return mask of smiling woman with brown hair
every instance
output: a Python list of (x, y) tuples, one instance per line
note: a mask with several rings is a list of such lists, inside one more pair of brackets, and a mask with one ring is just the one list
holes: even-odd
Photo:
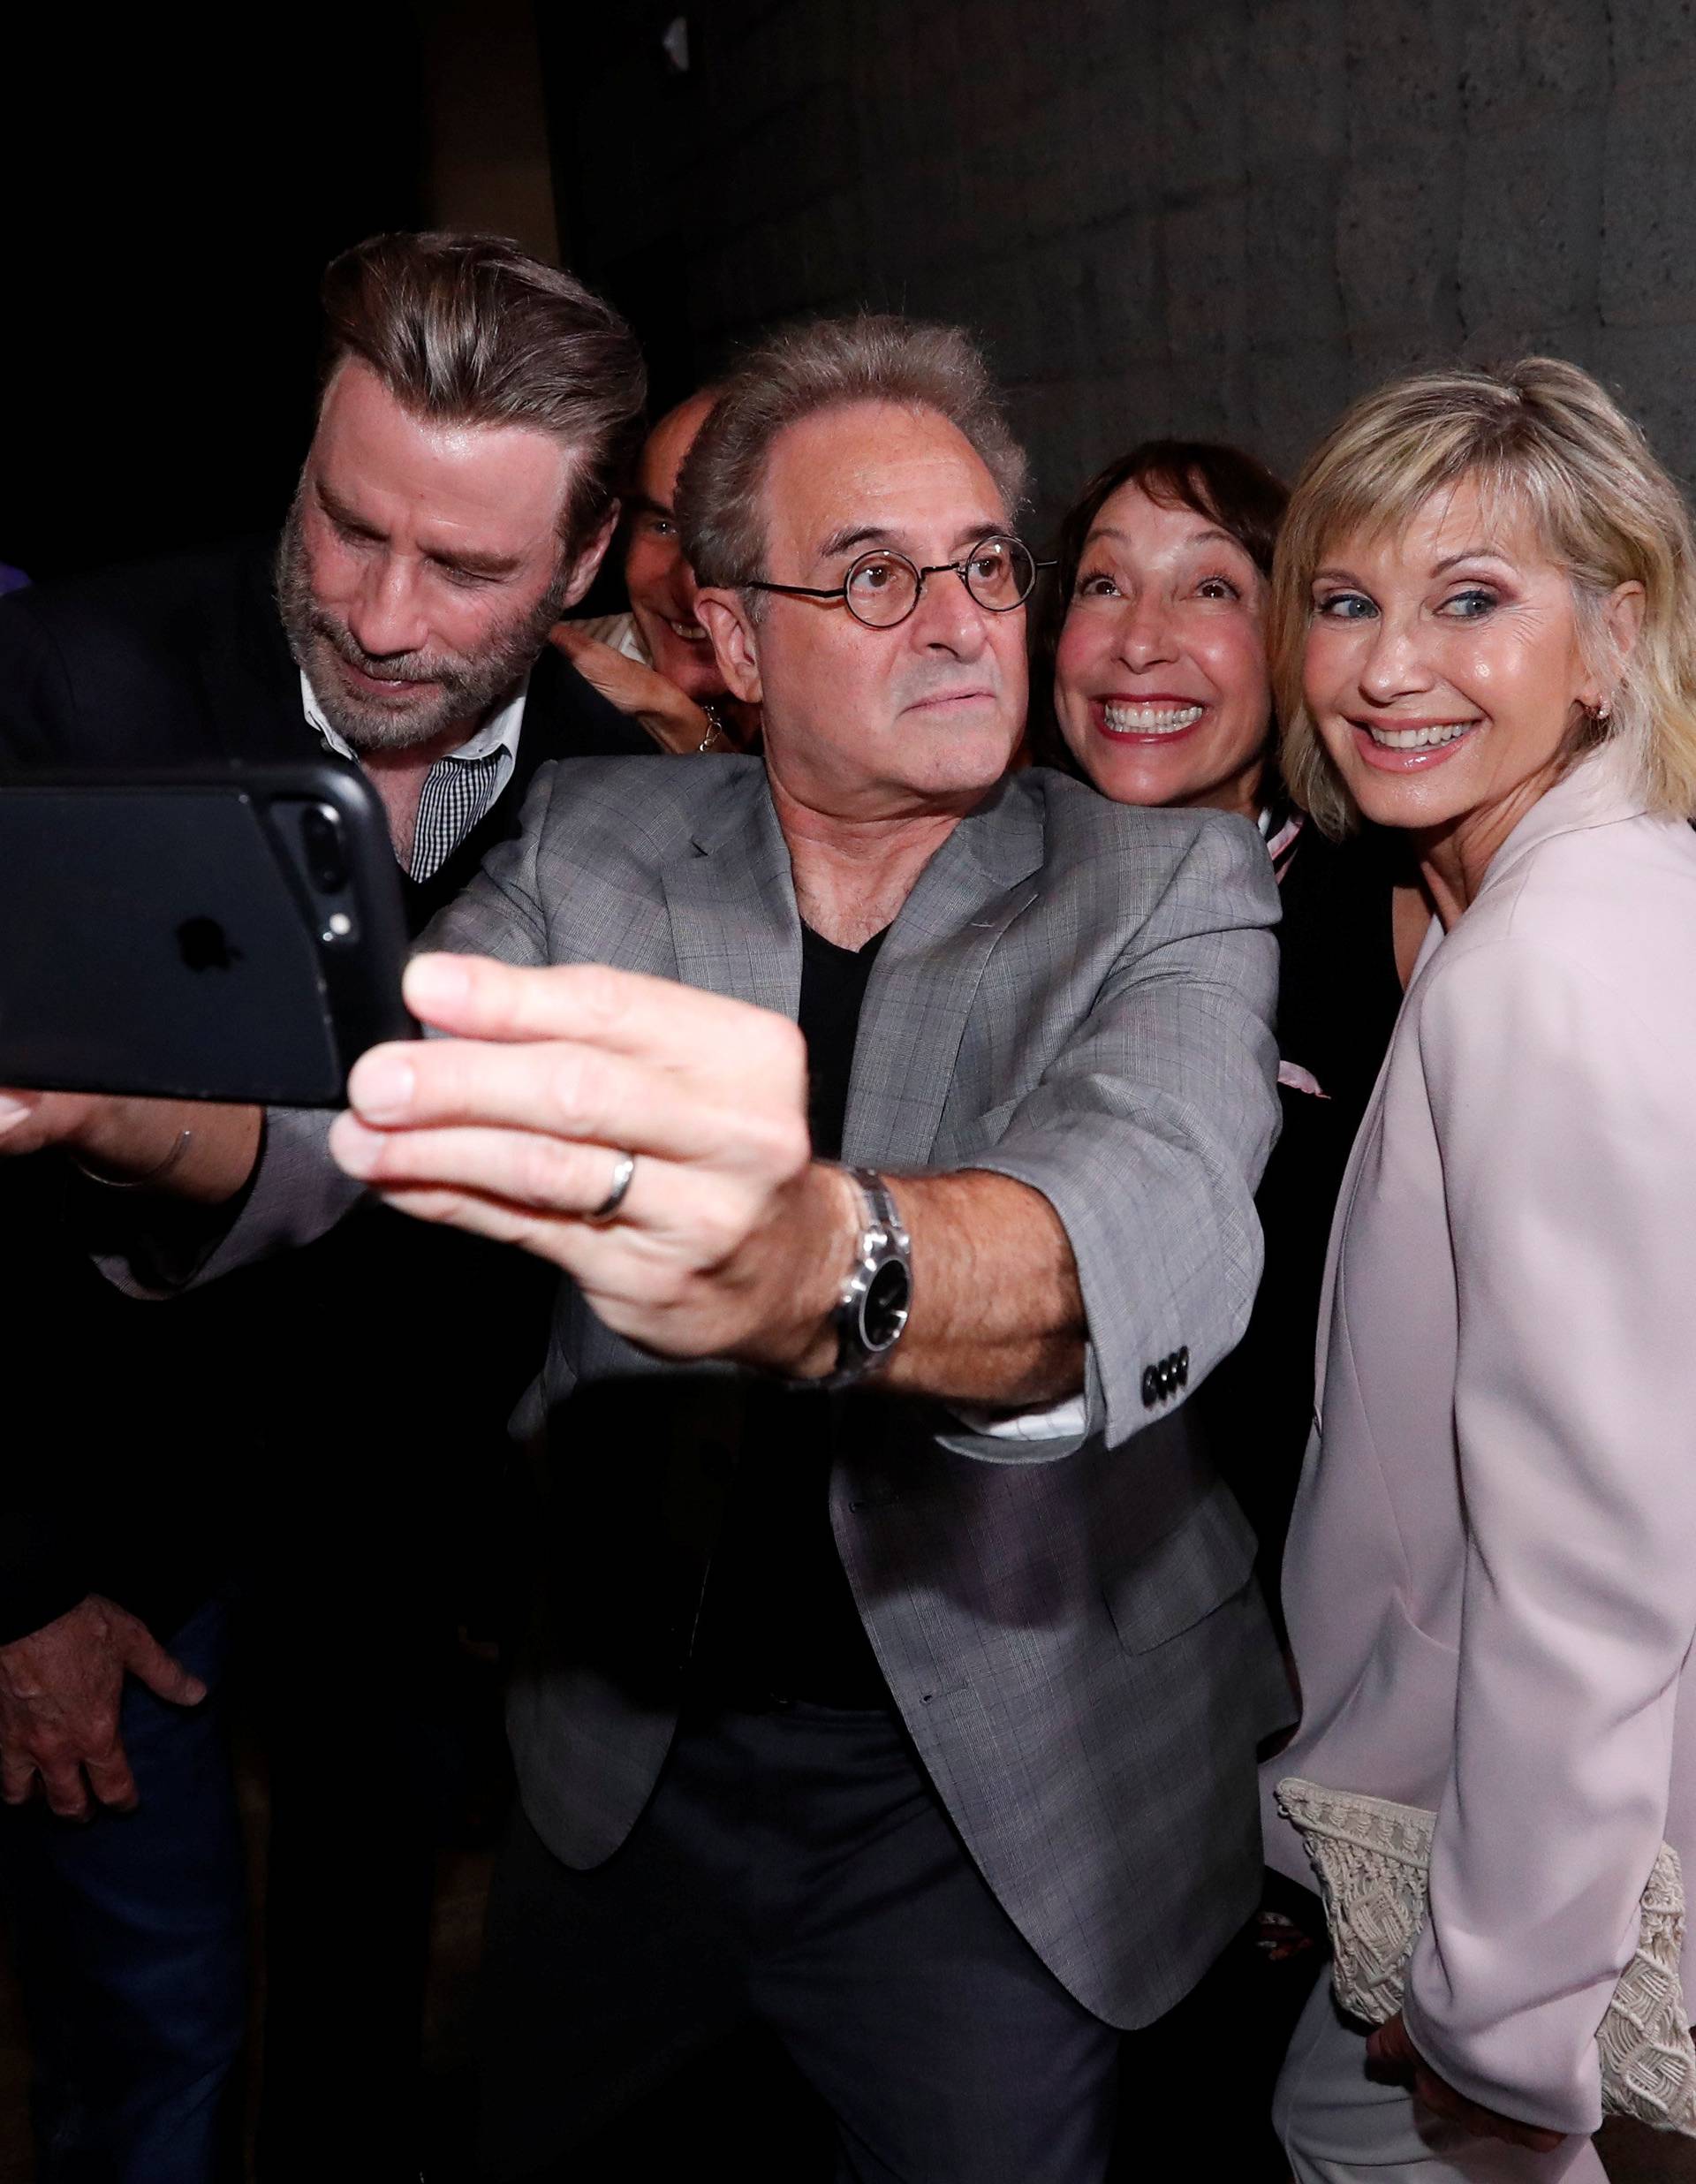
[(1106, 466), (1088, 482), (1062, 523), (1046, 644), (1055, 669), (1053, 701), (1059, 742), (1042, 755), (1073, 766), (1117, 802), (1230, 809), (1257, 818), (1276, 772), (1272, 704), (1262, 622), (1266, 585), (1289, 489), (1253, 457), (1234, 447), (1199, 441), (1147, 440)]
[(1039, 732), (1039, 755), (1081, 774), (1117, 803), (1230, 810), (1258, 826), (1281, 887), (1279, 1023), (1282, 1131), (1257, 1194), (1268, 1263), (1247, 1334), (1199, 1393), (1218, 1459), (1261, 1542), (1261, 1577), (1276, 1606), (1277, 1566), (1311, 1418), (1311, 1362), (1326, 1241), (1344, 1167), (1386, 1046), (1428, 911), (1400, 873), (1399, 844), (1375, 831), (1341, 846), (1325, 838), (1291, 802), (1279, 773), (1264, 621), (1274, 550), (1289, 489), (1250, 453), (1216, 443), (1151, 439), (1106, 466), (1084, 489), (1063, 524), (1045, 649), (1052, 662), (1054, 726)]
[(1294, 1741), (1267, 1771), (1269, 1857), (1294, 1879), (1320, 1873), (1336, 1947), (1336, 1998), (1319, 1990), (1292, 2043), (1280, 2089), (1279, 2126), (1299, 2184), (1601, 2177), (1589, 2139), (1606, 2107), (1696, 2135), (1696, 2066), (1677, 1971), (1681, 1856), (1696, 1854), (1694, 1361), (1687, 1325), (1696, 1283), (1696, 551), (1681, 498), (1636, 428), (1576, 367), (1535, 359), (1498, 375), (1462, 369), (1401, 381), (1356, 406), (1315, 455), (1295, 494), (1277, 557), (1270, 618), (1291, 779), (1334, 831), (1368, 821), (1404, 833), (1436, 911), (1351, 1164), (1331, 1246), (1316, 1429), (1291, 1527), (1283, 1592), (1305, 1708)]

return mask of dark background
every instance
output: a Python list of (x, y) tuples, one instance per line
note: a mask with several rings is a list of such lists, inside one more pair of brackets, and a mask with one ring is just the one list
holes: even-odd
[[(867, 303), (964, 320), (987, 338), (1036, 461), (1039, 529), (1103, 457), (1152, 431), (1223, 433), (1291, 467), (1351, 392), (1413, 360), (1554, 348), (1614, 384), (1681, 475), (1696, 468), (1696, 16), (1679, 0), (707, 0), (694, 6), (487, 0), (246, 11), (99, 23), (38, 4), (6, 36), (0, 556), (44, 576), (276, 521), (303, 449), (310, 406), (316, 274), (333, 251), (380, 227), (430, 222), (494, 227), (571, 263), (628, 311), (647, 345), (659, 402), (672, 400), (773, 317)], [(668, 62), (660, 38), (679, 11), (688, 26), (689, 70)]]
[(361, 233), (419, 219), (424, 178), (419, 42), (399, 10), (399, 32), (356, 7), (336, 14), (309, 3), (287, 13), (228, 10), (228, 44), (159, 11), (29, 27), (5, 45), (6, 165), (0, 556), (41, 577), (270, 525), (281, 518), (304, 447), (310, 413), (316, 280), (329, 255)]
[(599, 42), (582, 67), (549, 66), (560, 190), (581, 269), (647, 315), (662, 362), (693, 345), (700, 363), (774, 315), (868, 303), (965, 322), (986, 337), (1035, 460), (1039, 523), (1051, 519), (1102, 459), (1153, 432), (1236, 438), (1291, 469), (1350, 396), (1414, 362), (1553, 351), (1594, 370), (1616, 389), (1680, 475), (1696, 474), (1696, 12), (1686, 0), (719, 0), (693, 11), (690, 76), (656, 88), (655, 37), (671, 8), (625, 6)]

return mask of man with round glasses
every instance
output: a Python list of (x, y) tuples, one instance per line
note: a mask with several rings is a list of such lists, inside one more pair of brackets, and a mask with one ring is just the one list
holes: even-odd
[[(365, 1056), (329, 1144), (346, 1175), (410, 1212), (520, 1243), (564, 1271), (549, 1356), (518, 1422), (550, 1482), (545, 1591), (509, 1710), (523, 1805), (490, 1907), (485, 2100), (488, 2177), (530, 2178), (708, 2043), (752, 2017), (774, 2031), (835, 2113), (841, 2176), (933, 2184), (1093, 2184), (1106, 2174), (1119, 2042), (1189, 1989), (1258, 1899), (1254, 1745), (1283, 1715), (1283, 1676), (1252, 1575), (1254, 1538), (1190, 1432), (1182, 1399), (1240, 1336), (1260, 1268), (1253, 1194), (1275, 1126), (1273, 890), (1258, 837), (1233, 818), (1118, 806), (1052, 772), (1005, 773), (1023, 728), (1030, 556), (1011, 530), (1025, 474), (978, 355), (958, 331), (865, 317), (778, 336), (730, 382), (680, 480), (679, 519), (726, 686), (764, 712), (765, 755), (673, 771), (586, 760), (537, 787), (522, 834), (436, 926), (407, 978), (412, 1008), (446, 1037)], [(241, 1207), (205, 1272), (314, 1231), (337, 1210), (320, 1119), (273, 1111), (252, 1185), (254, 1116), (133, 1106), (61, 1123), (107, 1172), (144, 1175), (195, 1131), (164, 1187)]]

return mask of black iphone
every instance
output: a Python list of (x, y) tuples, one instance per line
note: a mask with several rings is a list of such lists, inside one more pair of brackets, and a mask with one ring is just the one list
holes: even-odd
[(360, 774), (329, 759), (239, 767), (21, 776), (0, 779), (0, 1085), (319, 1106), (342, 1104), (351, 1064), (373, 1043), (418, 1035), (399, 992), (407, 940), (393, 854), (381, 804)]

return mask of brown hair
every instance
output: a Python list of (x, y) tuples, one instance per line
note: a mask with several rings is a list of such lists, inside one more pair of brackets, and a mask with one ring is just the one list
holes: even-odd
[(678, 482), (678, 514), (685, 550), (700, 585), (736, 588), (761, 574), (766, 542), (762, 490), (772, 445), (784, 429), (822, 411), (861, 402), (882, 402), (935, 411), (956, 427), (986, 464), (1002, 497), (1009, 523), (1014, 521), (1026, 489), (1026, 459), (1010, 431), (983, 356), (962, 329), (863, 313), (852, 318), (818, 320), (784, 330), (750, 353), (723, 383), (721, 398), (689, 452)]
[(621, 487), (640, 438), (647, 375), (634, 336), (617, 313), (570, 274), (548, 266), (504, 238), (443, 231), (373, 237), (339, 255), (327, 269), (321, 291), (326, 329), (321, 387), (352, 356), (367, 365), (396, 399), (423, 416), (461, 423), (526, 426), (553, 436), (574, 459), (562, 527), (568, 541), (580, 541), (603, 514)]
[(1033, 678), (1034, 710), (1033, 752), (1038, 762), (1078, 772), (1054, 716), (1052, 694), (1056, 649), (1086, 545), (1103, 507), (1124, 486), (1134, 485), (1160, 507), (1189, 510), (1227, 532), (1249, 556), (1262, 576), (1270, 579), (1276, 536), (1290, 497), (1290, 488), (1255, 457), (1232, 445), (1200, 440), (1157, 438), (1142, 442), (1095, 473), (1062, 521), (1057, 539), (1056, 571), (1038, 632), (1038, 670)]
[[(1357, 531), (1379, 535), (1402, 529), (1433, 496), (1471, 480), (1490, 509), (1527, 518), (1544, 551), (1568, 573), (1586, 661), (1610, 693), (1607, 724), (1591, 723), (1591, 741), (1617, 743), (1629, 752), (1641, 792), (1654, 808), (1687, 817), (1696, 812), (1696, 542), (1680, 495), (1639, 429), (1596, 380), (1571, 362), (1534, 356), (1498, 370), (1463, 368), (1420, 373), (1392, 382), (1354, 403), (1310, 459), (1298, 482), (1277, 547), (1268, 616), (1269, 648), (1283, 734), (1283, 768), (1292, 793), (1328, 834), (1343, 836), (1359, 816), (1306, 707), (1302, 678), (1314, 573), (1328, 550)], [(1609, 647), (1602, 605), (1617, 585), (1640, 582), (1646, 604), (1638, 641), (1622, 659)]]

